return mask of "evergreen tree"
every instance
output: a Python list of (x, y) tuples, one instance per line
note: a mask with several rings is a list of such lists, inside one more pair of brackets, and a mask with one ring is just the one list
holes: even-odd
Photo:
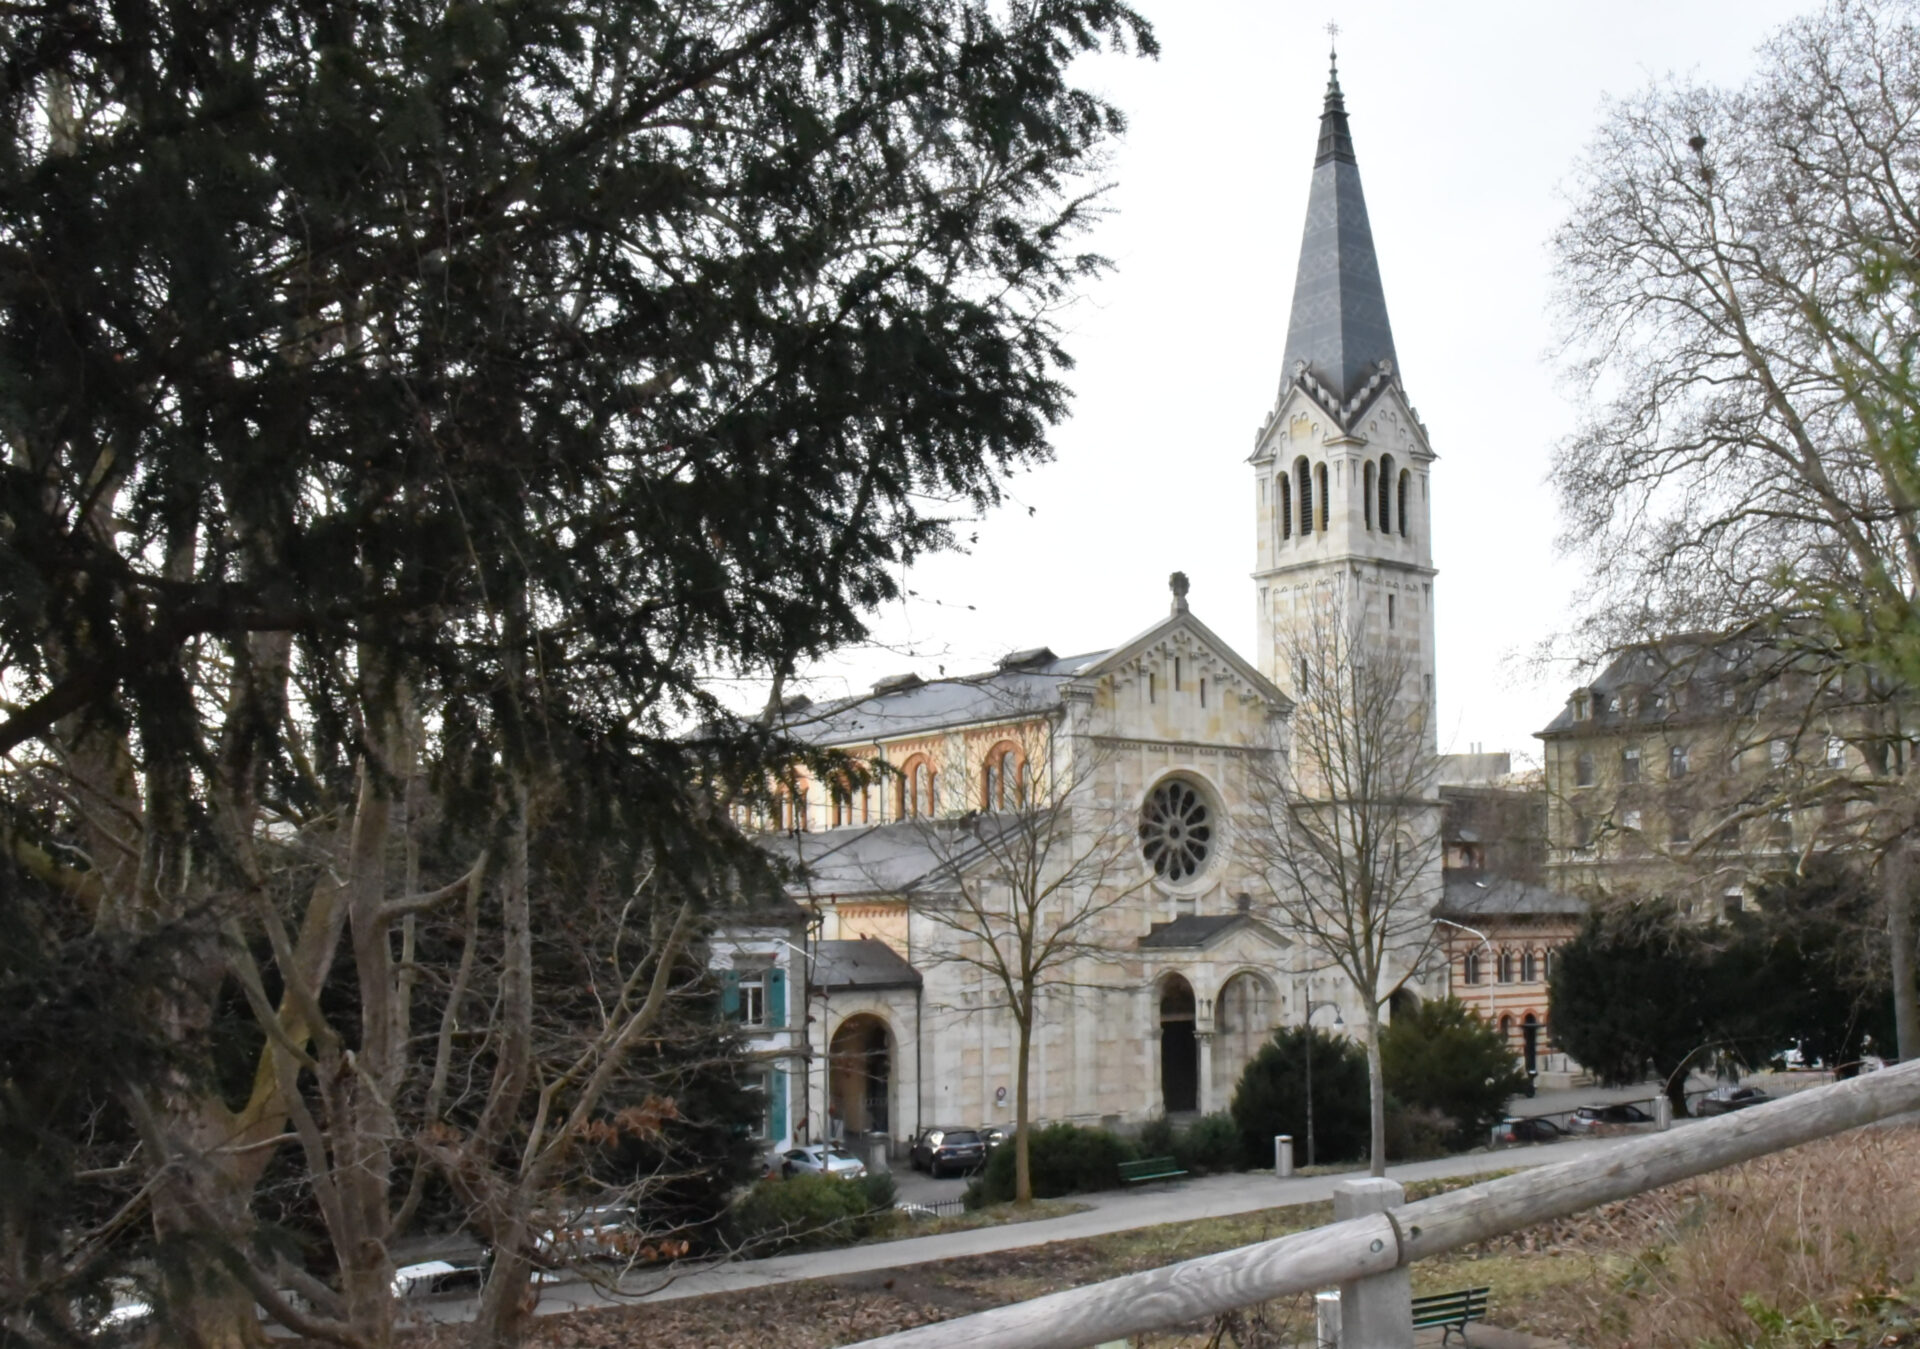
[(1310, 1055), (1313, 1153), (1316, 1163), (1346, 1160), (1367, 1154), (1371, 1115), (1367, 1053), (1348, 1038), (1311, 1028), (1283, 1027), (1253, 1056), (1236, 1087), (1229, 1110), (1241, 1134), (1243, 1153), (1248, 1158), (1270, 1157), (1276, 1135), (1292, 1136), (1296, 1162), (1308, 1157), (1308, 1076)]
[[(141, 1006), (144, 1019), (185, 1040), (218, 1020), (242, 1090), (137, 1089), (154, 1230), (225, 1244), (179, 1337), (221, 1347), (260, 1338), (254, 1304), (310, 1339), (379, 1345), (392, 1338), (391, 1251), (438, 1176), (495, 1252), (475, 1342), (509, 1344), (520, 1334), (539, 1206), (577, 1174), (580, 1136), (635, 1079), (635, 1050), (671, 1030), (699, 998), (684, 956), (718, 907), (771, 883), (728, 817), (802, 751), (717, 704), (704, 679), (717, 672), (784, 680), (799, 663), (858, 637), (908, 561), (949, 541), (949, 517), (993, 503), (1003, 474), (1039, 461), (1066, 400), (1054, 314), (1098, 260), (1073, 251), (1118, 113), (1066, 77), (1081, 52), (1153, 40), (1118, 0), (1063, 0), (1001, 13), (952, 0), (698, 0), (670, 6), (549, 0), (160, 7), (85, 1), (13, 15), (0, 80), (0, 670), (9, 858), (104, 932), (138, 935), (210, 914)], [(254, 1186), (290, 1154), (330, 1239), (320, 1273), (259, 1241)], [(36, 790), (60, 806), (17, 809)]]
[(1527, 1088), (1528, 1080), (1518, 1060), (1497, 1030), (1457, 999), (1429, 1000), (1395, 1017), (1382, 1036), (1381, 1054), (1387, 1090), (1404, 1105), (1438, 1111), (1454, 1123), (1448, 1143), (1462, 1149), (1484, 1141), (1490, 1128), (1504, 1118), (1507, 1101)]

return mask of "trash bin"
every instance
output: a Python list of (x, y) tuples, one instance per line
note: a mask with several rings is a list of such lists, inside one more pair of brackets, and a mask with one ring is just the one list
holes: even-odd
[(1274, 1139), (1275, 1161), (1275, 1173), (1277, 1178), (1287, 1178), (1292, 1176), (1294, 1172), (1293, 1141), (1291, 1135), (1276, 1135)]
[(883, 1132), (871, 1132), (866, 1136), (865, 1161), (869, 1172), (875, 1174), (890, 1174), (890, 1152), (891, 1140), (889, 1135)]

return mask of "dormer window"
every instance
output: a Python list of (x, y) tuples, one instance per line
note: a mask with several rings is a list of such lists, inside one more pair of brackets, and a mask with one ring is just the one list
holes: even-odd
[(1583, 722), (1591, 719), (1591, 702), (1588, 694), (1584, 693), (1575, 694), (1572, 700), (1573, 720)]

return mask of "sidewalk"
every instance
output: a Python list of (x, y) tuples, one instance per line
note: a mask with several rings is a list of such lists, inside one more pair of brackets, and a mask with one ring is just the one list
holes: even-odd
[[(1143, 1191), (1105, 1193), (1081, 1197), (1089, 1206), (1085, 1211), (1052, 1219), (756, 1260), (728, 1262), (666, 1275), (638, 1276), (627, 1281), (622, 1295), (610, 1296), (586, 1284), (560, 1284), (543, 1289), (540, 1315), (639, 1301), (662, 1301), (912, 1265), (1037, 1246), (1155, 1225), (1233, 1215), (1274, 1207), (1330, 1200), (1336, 1182), (1365, 1174), (1359, 1171), (1279, 1180), (1261, 1173), (1214, 1176)], [(1401, 1181), (1461, 1177), (1577, 1159), (1602, 1152), (1617, 1139), (1583, 1139), (1392, 1166), (1389, 1177)], [(444, 1319), (466, 1319), (450, 1306)]]

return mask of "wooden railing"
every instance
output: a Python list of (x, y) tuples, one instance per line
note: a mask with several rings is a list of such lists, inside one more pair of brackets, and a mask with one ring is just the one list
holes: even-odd
[(1920, 1060), (1667, 1132), (1621, 1141), (1592, 1156), (1536, 1168), (1398, 1207), (1280, 1238), (867, 1341), (858, 1349), (1082, 1349), (1152, 1331), (1167, 1330), (1258, 1303), (1390, 1274), (1411, 1262), (1920, 1108)]

